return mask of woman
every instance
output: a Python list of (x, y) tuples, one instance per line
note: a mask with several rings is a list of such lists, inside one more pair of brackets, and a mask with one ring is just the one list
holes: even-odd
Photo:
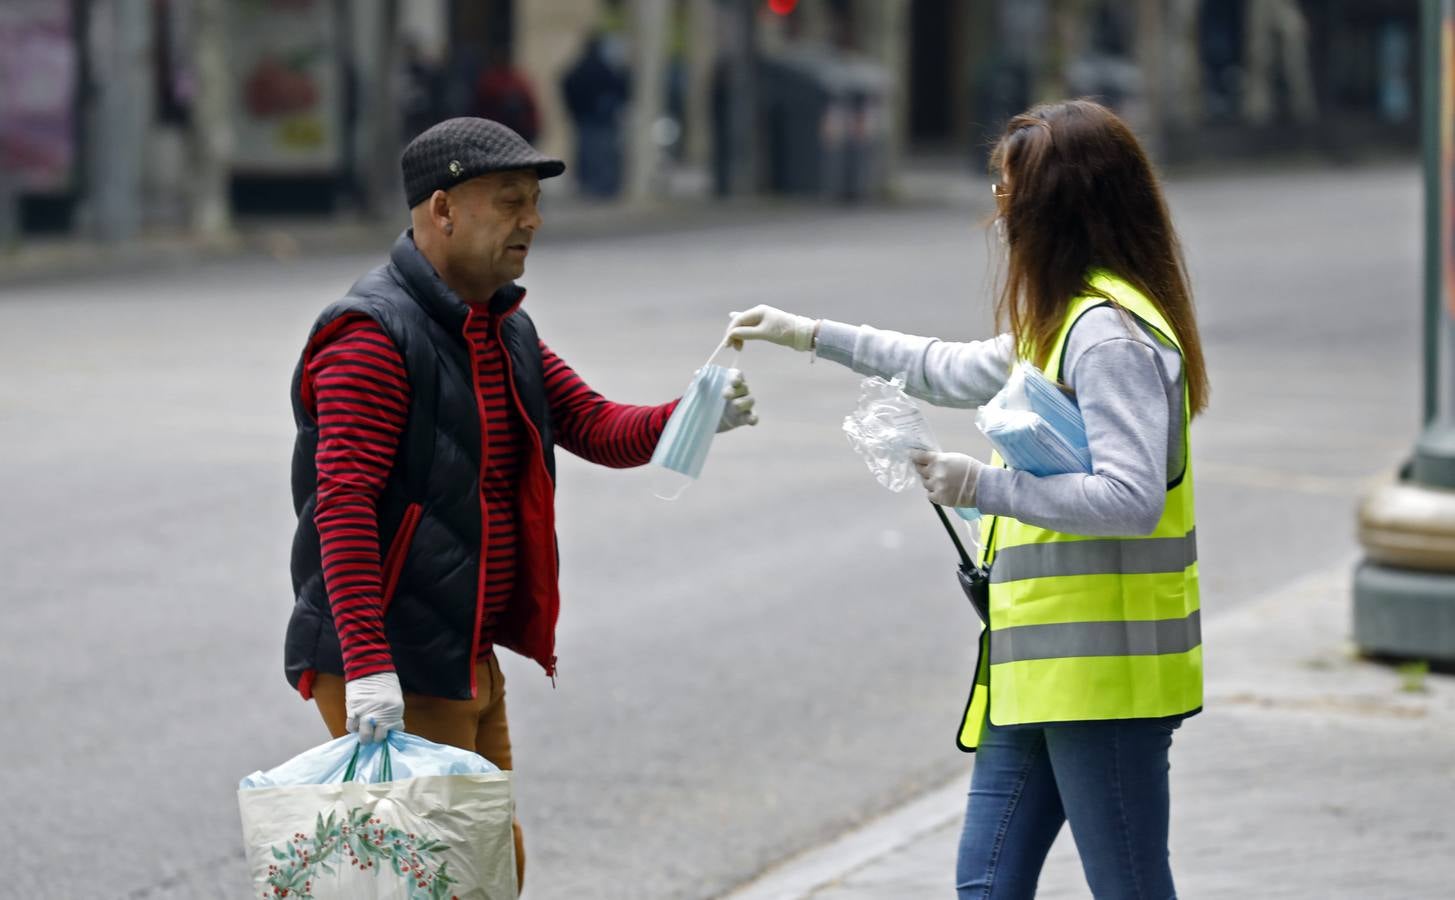
[(993, 340), (958, 344), (801, 317), (763, 306), (734, 317), (730, 341), (767, 340), (844, 364), (863, 374), (907, 374), (907, 392), (938, 405), (974, 409), (1000, 390), (1017, 359), (1029, 360), (1073, 391), (1085, 420), (1094, 472), (1038, 477), (956, 453), (918, 453), (914, 459), (932, 501), (981, 510), (990, 577), (989, 622), (981, 640), (979, 669), (960, 730), (961, 749), (978, 752), (959, 852), (957, 882), (960, 898), (1032, 898), (1043, 861), (1063, 822), (1069, 821), (1092, 893), (1099, 898), (1174, 898), (1168, 855), (1168, 753), (1174, 728), (1202, 705), (1202, 666), (1188, 421), (1206, 406), (1208, 388), (1185, 265), (1156, 176), (1132, 133), (1112, 112), (1093, 102), (1073, 101), (1041, 106), (1012, 119), (992, 156), (999, 229), (1008, 248), (1008, 267), (996, 314), (1010, 329)]

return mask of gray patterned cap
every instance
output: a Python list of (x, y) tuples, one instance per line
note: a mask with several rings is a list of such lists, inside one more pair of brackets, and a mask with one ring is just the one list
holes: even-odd
[(563, 162), (540, 153), (515, 131), (495, 121), (474, 117), (458, 117), (435, 124), (417, 136), (405, 148), (400, 159), (408, 207), (412, 208), (427, 199), (436, 190), (446, 190), (462, 182), (491, 172), (532, 168), (540, 178), (556, 177), (566, 170)]

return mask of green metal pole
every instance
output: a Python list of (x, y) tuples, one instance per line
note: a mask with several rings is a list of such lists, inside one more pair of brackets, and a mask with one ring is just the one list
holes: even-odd
[(1439, 306), (1440, 301), (1441, 221), (1441, 103), (1440, 50), (1444, 0), (1422, 0), (1421, 9), (1422, 113), (1423, 170), (1425, 194), (1424, 296), (1425, 303), (1423, 329), (1424, 408), (1423, 425), (1427, 427), (1433, 422), (1436, 412)]
[(1453, 164), (1446, 157), (1446, 149), (1455, 136), (1446, 132), (1454, 126), (1443, 114), (1449, 60), (1444, 59), (1444, 34), (1455, 16), (1455, 0), (1424, 0), (1422, 7), (1422, 59), (1424, 71), (1423, 136), (1426, 205), (1424, 353), (1424, 428), (1416, 444), (1409, 480), (1426, 487), (1455, 490), (1455, 385), (1451, 385), (1450, 365), (1454, 360), (1455, 325), (1446, 304), (1445, 261), (1455, 250), (1451, 245), (1450, 212), (1445, 207), (1446, 183), (1455, 173), (1446, 170)]
[(1446, 191), (1455, 159), (1448, 156), (1455, 133), (1444, 108), (1449, 82), (1445, 35), (1455, 17), (1455, 0), (1421, 0), (1423, 136), (1425, 186), (1424, 351), (1424, 428), (1414, 448), (1412, 465), (1401, 483), (1386, 484), (1364, 498), (1359, 511), (1359, 532), (1366, 556), (1355, 571), (1353, 590), (1353, 634), (1356, 643), (1365, 653), (1455, 663), (1455, 390), (1450, 365), (1455, 362), (1455, 333), (1445, 285), (1446, 261), (1453, 251)]

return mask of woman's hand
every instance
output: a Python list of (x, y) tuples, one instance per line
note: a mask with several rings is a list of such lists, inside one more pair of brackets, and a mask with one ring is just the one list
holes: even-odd
[(970, 508), (976, 505), (976, 490), (979, 472), (984, 464), (970, 456), (964, 454), (929, 451), (911, 451), (910, 458), (921, 478), (930, 500), (942, 506)]
[(733, 313), (728, 331), (727, 342), (735, 349), (741, 350), (745, 341), (764, 340), (804, 352), (811, 350), (818, 321), (813, 319), (788, 313), (766, 305), (759, 305), (745, 312)]

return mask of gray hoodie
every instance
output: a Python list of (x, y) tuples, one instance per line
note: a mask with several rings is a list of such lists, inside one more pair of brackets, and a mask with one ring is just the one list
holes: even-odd
[[(1139, 322), (1108, 306), (1095, 308), (1080, 317), (1068, 336), (1062, 381), (1073, 389), (1087, 429), (1094, 473), (1039, 477), (1018, 471), (986, 467), (980, 471), (972, 502), (982, 513), (1011, 516), (1026, 523), (1065, 533), (1090, 536), (1131, 536), (1151, 533), (1163, 513), (1167, 484), (1184, 470), (1182, 359), (1177, 350), (1162, 343)], [(888, 378), (904, 372), (908, 394), (939, 406), (974, 409), (989, 401), (1003, 386), (1015, 361), (1013, 338), (1008, 333), (989, 340), (957, 343), (823, 320), (819, 330), (815, 354), (864, 374)]]

